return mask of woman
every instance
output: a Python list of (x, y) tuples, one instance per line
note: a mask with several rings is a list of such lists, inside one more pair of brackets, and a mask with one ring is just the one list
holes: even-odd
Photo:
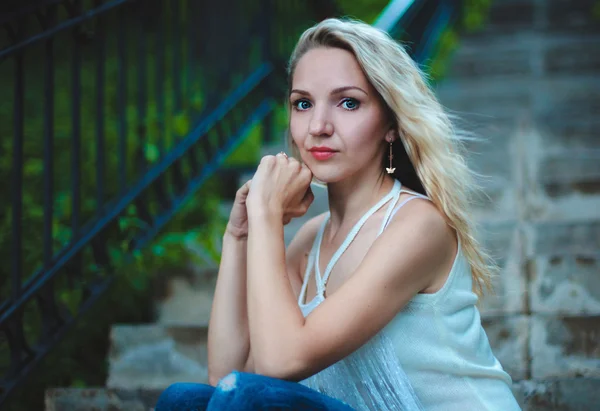
[[(198, 395), (210, 402), (208, 408), (265, 409), (278, 400), (294, 404), (316, 401), (305, 409), (343, 409), (396, 410), (519, 410), (510, 389), (511, 379), (493, 355), (475, 306), (479, 295), (489, 284), (493, 266), (474, 238), (468, 208), (471, 176), (460, 152), (459, 139), (446, 114), (426, 84), (423, 74), (402, 47), (384, 33), (363, 23), (328, 19), (307, 30), (301, 37), (289, 64), (290, 142), (295, 159), (282, 153), (263, 158), (252, 180), (239, 189), (225, 235), (221, 263), (209, 329), (209, 377), (216, 390), (203, 386), (209, 392)], [(285, 251), (282, 228), (290, 219), (304, 214), (313, 199), (310, 184), (313, 179), (327, 184), (330, 211), (307, 221)], [(158, 403), (173, 404), (176, 398), (190, 398), (200, 391), (199, 386), (176, 385), (168, 389)], [(238, 403), (230, 398), (238, 391)]]

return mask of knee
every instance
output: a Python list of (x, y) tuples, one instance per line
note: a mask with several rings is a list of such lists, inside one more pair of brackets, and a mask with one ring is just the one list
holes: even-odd
[(216, 386), (216, 390), (227, 392), (231, 391), (237, 388), (239, 383), (240, 372), (236, 371), (233, 371), (221, 379)]
[(198, 402), (207, 402), (214, 389), (213, 387), (195, 383), (176, 383), (171, 385), (162, 392), (155, 407), (155, 411), (166, 411), (185, 410), (192, 409)]
[(256, 374), (237, 371), (233, 371), (220, 380), (216, 387), (217, 390), (224, 392), (229, 392), (243, 388), (246, 389), (253, 386), (264, 386), (270, 378)]

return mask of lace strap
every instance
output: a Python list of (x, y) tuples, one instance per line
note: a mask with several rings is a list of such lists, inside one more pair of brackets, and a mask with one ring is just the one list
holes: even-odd
[(431, 201), (428, 197), (421, 194), (405, 190), (401, 190), (401, 192), (405, 192), (412, 195), (411, 197), (407, 198), (400, 203), (392, 212), (387, 219), (387, 220), (384, 221), (384, 225), (380, 233), (387, 228), (387, 227), (397, 212), (405, 205), (409, 202), (413, 200), (418, 198), (423, 199), (430, 201)]

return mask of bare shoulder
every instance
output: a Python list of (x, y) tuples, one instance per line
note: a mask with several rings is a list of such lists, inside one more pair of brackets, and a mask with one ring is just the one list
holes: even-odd
[[(415, 225), (423, 226), (424, 228), (434, 229), (438, 234), (440, 230), (445, 231), (452, 232), (442, 211), (429, 200), (421, 198), (415, 198), (399, 209), (393, 221), (398, 221), (409, 222)], [(412, 197), (409, 194), (406, 198)]]
[(450, 226), (443, 212), (429, 200), (416, 198), (400, 208), (388, 226), (386, 240), (395, 242), (394, 246), (398, 245), (397, 238), (402, 238), (402, 247), (428, 266), (432, 275), (426, 287), (427, 292), (435, 291), (440, 283), (443, 284), (452, 265), (457, 251), (457, 239), (455, 230)]

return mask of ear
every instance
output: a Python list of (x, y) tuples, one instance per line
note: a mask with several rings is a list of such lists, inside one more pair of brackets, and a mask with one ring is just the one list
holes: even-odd
[(386, 133), (385, 136), (385, 141), (389, 143), (393, 142), (398, 138), (398, 134), (396, 129), (394, 127), (390, 127)]

